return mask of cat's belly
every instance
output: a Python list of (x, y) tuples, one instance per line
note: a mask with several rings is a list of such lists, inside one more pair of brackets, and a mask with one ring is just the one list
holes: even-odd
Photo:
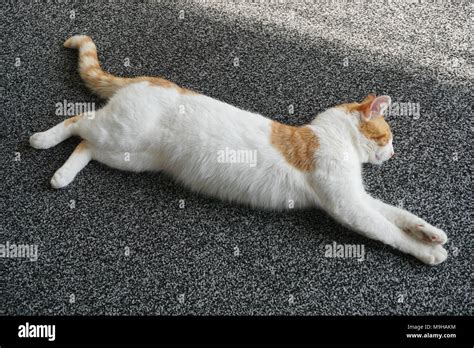
[(283, 173), (281, 168), (269, 167), (264, 171), (251, 163), (240, 164), (234, 163), (209, 164), (209, 159), (202, 158), (197, 161), (183, 157), (177, 158), (155, 151), (133, 152), (115, 152), (100, 150), (93, 153), (94, 159), (113, 168), (122, 170), (138, 172), (145, 171), (163, 171), (177, 181), (193, 191), (226, 201), (248, 205), (262, 209), (287, 210), (318, 206), (317, 198), (303, 176), (297, 174), (290, 175)]
[(126, 152), (128, 151), (118, 152), (109, 151), (102, 149), (98, 150), (92, 149), (94, 159), (113, 168), (122, 170), (138, 172), (145, 171), (157, 171), (161, 169), (160, 164), (161, 162), (158, 156), (158, 154), (150, 151), (134, 152)]
[(304, 174), (300, 173), (288, 173), (285, 168), (279, 168), (277, 164), (269, 164), (262, 160), (254, 166), (249, 163), (216, 163), (212, 156), (206, 157), (204, 156), (198, 159), (186, 158), (175, 159), (167, 158), (161, 164), (163, 170), (184, 185), (194, 191), (226, 201), (235, 202), (263, 209), (272, 209), (281, 210), (297, 208), (314, 207), (317, 203), (317, 199)]

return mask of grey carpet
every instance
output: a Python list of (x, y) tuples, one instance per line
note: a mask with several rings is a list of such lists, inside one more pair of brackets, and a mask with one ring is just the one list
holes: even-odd
[[(472, 104), (472, 72), (469, 31), (473, 5), (466, 1), (358, 1), (356, 5), (339, 5), (336, 1), (292, 2), (187, 2), (156, 1), (134, 2), (117, 0), (95, 4), (69, 1), (46, 3), (8, 1), (2, 8), (3, 74), (2, 78), (0, 243), (38, 244), (38, 261), (10, 258), (0, 259), (2, 283), (0, 310), (6, 314), (453, 314), (472, 314), (470, 283), (472, 272), (471, 174)], [(420, 116), (390, 114), (397, 156), (381, 167), (365, 166), (365, 181), (369, 191), (390, 204), (400, 204), (448, 232), (448, 261), (436, 267), (427, 267), (413, 258), (356, 235), (317, 210), (276, 213), (257, 211), (193, 194), (160, 173), (123, 173), (92, 161), (68, 188), (59, 191), (51, 189), (48, 181), (73, 150), (79, 139), (72, 139), (43, 152), (30, 148), (27, 141), (32, 132), (45, 130), (65, 118), (54, 114), (57, 102), (95, 102), (97, 107), (104, 105), (85, 88), (77, 72), (77, 52), (62, 48), (63, 40), (76, 33), (90, 34), (97, 44), (103, 69), (120, 76), (160, 75), (205, 94), (289, 124), (303, 124), (330, 105), (362, 99), (370, 91), (392, 95), (393, 102), (420, 104)], [(324, 258), (325, 245), (333, 242), (365, 245), (367, 260)]]

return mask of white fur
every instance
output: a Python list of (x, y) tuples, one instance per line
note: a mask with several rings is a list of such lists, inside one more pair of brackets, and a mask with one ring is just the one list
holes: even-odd
[[(357, 129), (361, 117), (357, 112), (350, 114), (342, 108), (331, 108), (320, 114), (309, 126), (318, 137), (320, 145), (315, 154), (316, 169), (311, 172), (303, 172), (290, 165), (270, 141), (271, 120), (260, 115), (245, 111), (203, 95), (184, 94), (173, 88), (165, 88), (142, 82), (128, 85), (117, 91), (105, 107), (92, 114), (83, 115), (79, 121), (68, 126), (62, 123), (45, 132), (34, 134), (29, 141), (34, 148), (48, 148), (74, 134), (86, 140), (87, 150), (73, 153), (64, 166), (57, 171), (51, 182), (54, 188), (63, 187), (70, 183), (91, 158), (121, 170), (143, 171), (147, 170), (164, 171), (191, 189), (222, 199), (265, 209), (286, 209), (318, 206), (342, 223), (370, 238), (376, 239), (412, 255), (429, 264), (436, 264), (445, 260), (448, 254), (441, 245), (447, 241), (445, 233), (406, 211), (383, 203), (371, 197), (365, 191), (362, 183), (361, 162), (380, 164), (393, 154), (392, 142), (380, 148)], [(255, 167), (245, 163), (222, 163), (218, 161), (219, 152), (225, 149), (255, 151), (257, 158)]]

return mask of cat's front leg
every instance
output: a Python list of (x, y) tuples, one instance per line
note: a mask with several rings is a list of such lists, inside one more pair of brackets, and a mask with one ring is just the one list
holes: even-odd
[(448, 239), (446, 233), (442, 230), (430, 224), (421, 218), (401, 208), (387, 204), (379, 200), (374, 198), (368, 194), (365, 195), (366, 199), (370, 205), (405, 232), (410, 235), (426, 243), (442, 244), (441, 245), (446, 243)]
[(343, 224), (371, 239), (378, 240), (401, 251), (412, 255), (427, 264), (433, 265), (438, 264), (446, 260), (447, 256), (447, 252), (440, 244), (426, 243), (412, 237), (374, 208), (365, 197), (365, 193), (357, 187), (343, 185), (337, 184), (320, 186), (316, 189), (316, 193), (320, 199), (322, 206), (330, 215)]

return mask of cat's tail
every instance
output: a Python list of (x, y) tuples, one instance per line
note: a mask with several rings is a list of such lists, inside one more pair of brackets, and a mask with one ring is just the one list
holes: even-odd
[(79, 72), (81, 77), (85, 82), (86, 86), (99, 96), (106, 99), (110, 98), (118, 89), (130, 83), (132, 79), (117, 77), (103, 71), (100, 66), (98, 59), (96, 46), (91, 38), (85, 35), (76, 35), (71, 37), (64, 42), (64, 47), (78, 49), (79, 51)]

